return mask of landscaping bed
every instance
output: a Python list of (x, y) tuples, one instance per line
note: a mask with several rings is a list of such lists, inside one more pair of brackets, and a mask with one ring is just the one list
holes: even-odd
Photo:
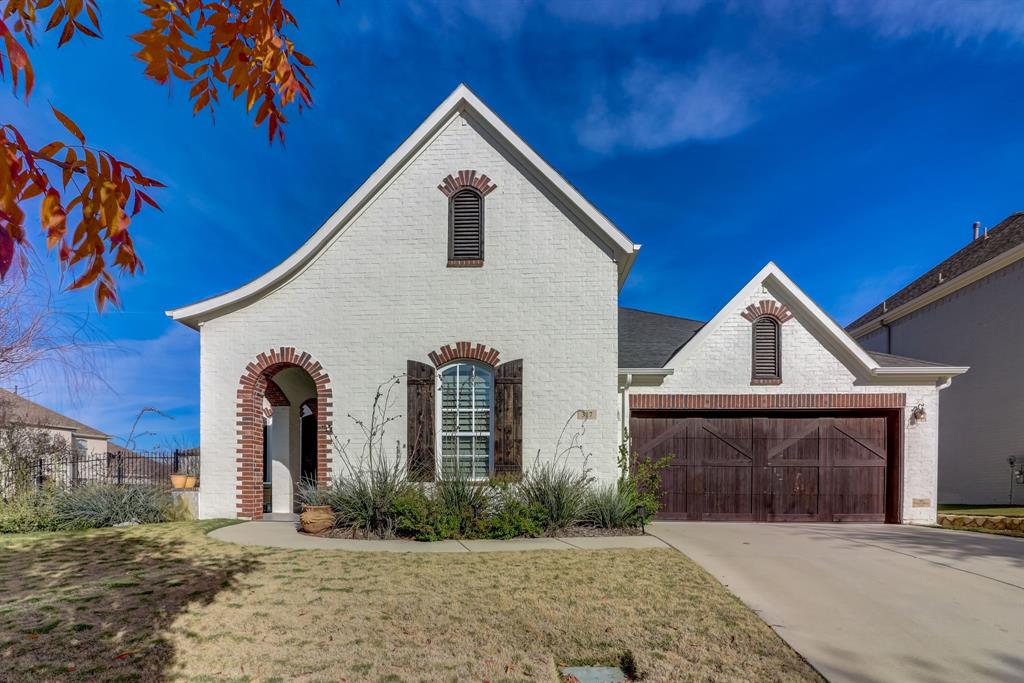
[(1003, 535), (1024, 537), (1024, 516), (1011, 516), (980, 514), (953, 514), (945, 512), (939, 512), (937, 519), (938, 525), (944, 528), (971, 531), (978, 531)]
[(224, 522), (184, 522), (84, 531), (0, 536), (0, 668), (11, 680), (53, 680), (410, 681), (557, 681), (557, 667), (576, 664), (620, 665), (629, 659), (646, 681), (715, 680), (809, 681), (822, 679), (749, 609), (697, 565), (673, 550), (629, 550), (455, 554), (399, 554), (258, 548), (218, 542), (204, 533)]
[(1024, 517), (1024, 506), (996, 506), (974, 505), (947, 504), (938, 506), (939, 515), (946, 514), (976, 516), (993, 516), (1016, 517)]

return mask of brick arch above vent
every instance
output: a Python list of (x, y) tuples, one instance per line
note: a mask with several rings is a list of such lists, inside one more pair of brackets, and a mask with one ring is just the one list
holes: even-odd
[(473, 360), (493, 366), (498, 364), (500, 354), (496, 349), (487, 347), (481, 344), (476, 344), (466, 341), (461, 341), (451, 345), (446, 345), (435, 351), (430, 352), (428, 356), (436, 368), (456, 360)]
[(462, 170), (454, 174), (449, 174), (437, 187), (445, 196), (450, 197), (460, 190), (466, 187), (471, 187), (477, 190), (483, 196), (487, 196), (497, 187), (486, 174), (477, 175), (477, 171), (473, 170)]
[(780, 323), (784, 323), (793, 317), (792, 313), (785, 305), (773, 300), (763, 300), (753, 304), (749, 305), (741, 314), (745, 319), (751, 322), (762, 316), (769, 316), (774, 318)]

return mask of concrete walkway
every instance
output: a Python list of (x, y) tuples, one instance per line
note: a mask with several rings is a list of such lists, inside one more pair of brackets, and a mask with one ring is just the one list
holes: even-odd
[(436, 553), (497, 552), (540, 550), (579, 550), (669, 548), (667, 544), (652, 536), (578, 537), (499, 540), (479, 540), (424, 542), (405, 540), (371, 540), (326, 538), (297, 533), (295, 523), (284, 521), (258, 521), (238, 524), (220, 528), (210, 532), (210, 536), (217, 539), (238, 544), (291, 549), (326, 549), (373, 552), (419, 552)]
[(695, 560), (727, 586), (833, 683), (879, 681), (1024, 681), (1024, 539), (929, 528), (887, 525), (828, 525), (658, 522), (648, 526), (648, 530)]

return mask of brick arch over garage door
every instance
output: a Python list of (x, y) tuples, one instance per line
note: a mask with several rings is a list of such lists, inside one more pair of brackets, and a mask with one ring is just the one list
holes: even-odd
[(329, 458), (332, 408), (332, 392), (328, 375), (321, 365), (307, 353), (298, 353), (294, 347), (281, 347), (258, 355), (255, 360), (247, 365), (241, 377), (237, 395), (237, 423), (238, 444), (236, 452), (237, 475), (236, 500), (237, 516), (243, 518), (258, 519), (262, 517), (263, 495), (263, 479), (261, 473), (263, 454), (263, 400), (269, 389), (277, 388), (272, 379), (277, 373), (287, 368), (300, 368), (308, 374), (316, 386), (317, 454), (316, 477), (321, 486), (328, 481), (330, 474)]

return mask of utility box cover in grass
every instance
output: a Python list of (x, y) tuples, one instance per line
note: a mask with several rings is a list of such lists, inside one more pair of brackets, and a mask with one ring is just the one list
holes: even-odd
[(563, 680), (582, 683), (624, 683), (629, 679), (619, 667), (587, 666), (574, 666), (572, 667), (565, 667), (561, 669)]

